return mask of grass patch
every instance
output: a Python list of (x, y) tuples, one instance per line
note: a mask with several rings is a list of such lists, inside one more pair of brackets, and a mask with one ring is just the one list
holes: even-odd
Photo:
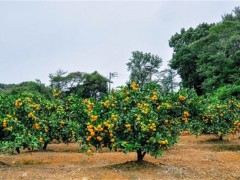
[(209, 148), (212, 150), (215, 151), (240, 151), (240, 145), (233, 145), (221, 144), (219, 145), (215, 145)]
[(128, 161), (124, 163), (109, 165), (104, 167), (111, 169), (116, 169), (124, 171), (128, 171), (139, 170), (151, 168), (152, 169), (158, 167), (159, 167), (159, 165), (151, 162), (145, 161), (140, 162), (136, 161)]
[(19, 161), (14, 164), (21, 165), (38, 165), (51, 163), (47, 160), (43, 160), (29, 159), (26, 159)]

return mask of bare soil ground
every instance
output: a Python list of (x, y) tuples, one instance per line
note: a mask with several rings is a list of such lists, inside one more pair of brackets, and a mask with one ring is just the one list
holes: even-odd
[(140, 164), (135, 162), (136, 158), (136, 153), (125, 154), (121, 152), (114, 152), (104, 151), (88, 156), (83, 153), (79, 153), (79, 145), (72, 143), (68, 145), (62, 144), (50, 144), (47, 151), (43, 152), (24, 152), (16, 155), (4, 154), (0, 154), (0, 179), (78, 179), (82, 180), (99, 179), (129, 179), (133, 180), (157, 179), (240, 179), (240, 140), (233, 136), (226, 138), (222, 141), (216, 140), (215, 136), (201, 136), (196, 139), (193, 135), (181, 136), (179, 143), (172, 148), (164, 152), (163, 156), (156, 159), (148, 155), (144, 158), (144, 162)]

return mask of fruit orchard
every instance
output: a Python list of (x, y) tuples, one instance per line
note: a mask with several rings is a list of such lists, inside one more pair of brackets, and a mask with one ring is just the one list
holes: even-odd
[(235, 99), (220, 100), (214, 97), (198, 97), (194, 91), (183, 89), (175, 93), (163, 94), (158, 85), (150, 83), (140, 88), (137, 83), (133, 82), (131, 84), (122, 87), (108, 94), (101, 100), (78, 98), (76, 95), (62, 96), (61, 92), (53, 89), (53, 98), (49, 100), (40, 95), (32, 93), (23, 93), (15, 95), (8, 95), (0, 94), (0, 151), (20, 152), (24, 148), (31, 150), (47, 149), (47, 144), (54, 140), (65, 143), (74, 142), (79, 143), (82, 150), (89, 155), (92, 154), (92, 148), (94, 147), (98, 150), (102, 148), (108, 148), (115, 151), (121, 150), (125, 153), (132, 152), (137, 152), (137, 161), (142, 161), (146, 154), (156, 157), (162, 155), (163, 151), (176, 144), (182, 131), (189, 131), (197, 136), (201, 134), (213, 134), (217, 136), (221, 139), (230, 133), (240, 133), (240, 101)]

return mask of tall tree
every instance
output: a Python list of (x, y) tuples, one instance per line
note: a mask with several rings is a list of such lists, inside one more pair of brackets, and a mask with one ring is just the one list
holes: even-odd
[(52, 74), (49, 75), (50, 81), (50, 87), (52, 87), (52, 88), (67, 92), (71, 92), (69, 93), (76, 91), (76, 87), (83, 83), (83, 82), (85, 78), (84, 75), (87, 73), (78, 72), (74, 72), (67, 74), (67, 72), (62, 70), (58, 70), (56, 73)]
[(74, 72), (68, 73), (62, 70), (58, 70), (55, 74), (51, 74), (49, 75), (51, 84), (51, 87), (62, 91), (67, 95), (72, 93), (84, 98), (88, 98), (92, 97), (94, 98), (98, 98), (103, 94), (107, 92), (107, 84), (109, 80), (100, 74), (96, 71), (92, 73)]
[(107, 82), (108, 84), (109, 80), (100, 74), (96, 71), (90, 74), (85, 74), (83, 83), (80, 87), (82, 92), (82, 97), (87, 98), (92, 97), (96, 99), (100, 98), (104, 95), (103, 94), (107, 93), (108, 89)]
[(215, 91), (220, 87), (233, 84), (240, 85), (239, 76), (240, 78), (240, 8), (237, 7), (233, 10), (234, 14), (228, 14), (224, 16), (222, 21), (216, 24), (211, 24), (209, 25), (204, 23), (195, 28), (196, 29), (191, 28), (187, 30), (182, 29), (180, 34), (177, 33), (173, 36), (171, 38), (169, 42), (170, 47), (172, 47), (174, 51), (170, 64), (171, 68), (176, 69), (182, 80), (183, 87), (194, 88), (198, 94)]
[[(134, 81), (140, 84), (140, 86), (141, 86), (149, 80), (147, 78), (149, 74), (150, 73), (153, 75), (154, 75), (159, 72), (159, 68), (162, 62), (162, 60), (159, 56), (151, 54), (152, 53), (144, 53), (140, 51), (135, 51), (133, 52), (132, 53), (132, 57), (130, 58), (130, 62), (127, 63), (128, 71), (130, 71), (130, 81)], [(151, 68), (150, 72), (146, 68), (145, 65), (150, 62)]]
[(233, 84), (240, 85), (240, 79), (239, 81), (240, 73), (240, 22), (236, 21), (224, 21), (211, 28), (208, 36), (204, 39), (202, 39), (191, 46), (191, 48), (196, 50), (198, 53), (198, 65), (197, 70), (199, 74), (203, 79), (201, 86), (205, 92), (209, 92), (214, 91), (220, 87), (229, 84)]
[(163, 92), (168, 93), (172, 93), (177, 86), (178, 86), (178, 82), (176, 82), (175, 78), (177, 74), (173, 69), (164, 69), (164, 70), (160, 72), (157, 76), (158, 76), (158, 81), (159, 83), (162, 88)]
[(190, 48), (191, 45), (196, 42), (203, 38), (207, 37), (209, 35), (209, 31), (212, 26), (214, 26), (214, 24), (209, 24), (203, 23), (199, 25), (194, 29), (190, 27), (187, 31), (183, 28), (180, 33), (176, 33), (169, 41), (169, 45), (173, 48), (173, 55), (171, 60), (170, 61), (170, 67), (173, 69), (177, 70), (177, 72), (180, 76), (182, 80), (182, 83), (183, 87), (192, 88), (196, 90), (198, 94), (202, 94), (201, 84), (203, 81), (203, 79), (199, 74), (197, 70), (198, 52), (194, 49)]
[(240, 21), (240, 7), (235, 7), (233, 11), (232, 10), (233, 14), (232, 13), (223, 15), (222, 17), (223, 21)]

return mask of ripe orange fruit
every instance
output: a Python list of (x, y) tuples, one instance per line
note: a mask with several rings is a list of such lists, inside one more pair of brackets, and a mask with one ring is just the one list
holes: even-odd
[(43, 138), (41, 138), (43, 137), (39, 138), (39, 142), (42, 143), (43, 142)]
[(93, 129), (88, 129), (89, 132), (93, 132)]
[(187, 98), (181, 95), (179, 97), (180, 102), (181, 101), (185, 101), (186, 99)]
[(7, 127), (7, 123), (5, 122), (3, 122), (3, 126), (4, 128)]
[(95, 135), (95, 132), (91, 131), (93, 132), (90, 133), (92, 137)]
[(102, 137), (98, 136), (97, 139), (99, 141), (103, 140), (102, 139)]
[(87, 154), (89, 155), (93, 152), (90, 150), (91, 149), (87, 150)]
[(92, 140), (91, 139), (91, 136), (89, 136), (85, 139), (88, 141)]

